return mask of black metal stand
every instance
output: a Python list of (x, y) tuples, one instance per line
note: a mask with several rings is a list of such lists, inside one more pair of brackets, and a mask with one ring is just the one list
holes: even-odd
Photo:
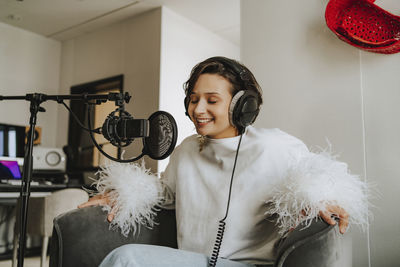
[(39, 106), (44, 100), (42, 95), (38, 94), (34, 94), (29, 96), (30, 99), (26, 99), (30, 102), (30, 127), (28, 136), (27, 149), (25, 153), (24, 161), (23, 178), (20, 194), (21, 203), (19, 212), (21, 221), (20, 228), (19, 244), (18, 255), (18, 267), (22, 267), (24, 262), (25, 249), (26, 241), (26, 232), (27, 222), (28, 208), (30, 193), (30, 187), (32, 175), (33, 160), (32, 156), (34, 136), (35, 129), (37, 118), (37, 113), (45, 110)]
[(26, 241), (26, 233), (27, 223), (28, 207), (30, 195), (30, 188), (32, 176), (33, 162), (32, 154), (33, 148), (34, 134), (37, 118), (37, 113), (40, 111), (45, 112), (44, 108), (40, 107), (40, 104), (48, 100), (53, 100), (60, 103), (64, 100), (81, 100), (85, 101), (96, 100), (97, 104), (110, 100), (116, 102), (116, 104), (120, 104), (124, 102), (129, 102), (130, 98), (128, 93), (123, 94), (111, 93), (107, 95), (91, 95), (87, 94), (81, 95), (58, 95), (50, 96), (43, 94), (33, 93), (35, 94), (28, 94), (25, 96), (0, 96), (0, 100), (23, 100), (30, 101), (30, 121), (29, 119), (30, 126), (26, 151), (25, 151), (23, 171), (23, 179), (21, 187), (20, 196), (21, 204), (19, 212), (20, 218), (19, 233), (20, 231), (18, 257), (18, 267), (23, 267), (24, 261)]

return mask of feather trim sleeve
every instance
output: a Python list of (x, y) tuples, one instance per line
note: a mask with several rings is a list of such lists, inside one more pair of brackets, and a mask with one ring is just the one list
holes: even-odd
[(113, 162), (109, 162), (107, 165), (103, 166), (99, 172), (99, 178), (94, 184), (99, 194), (103, 194), (107, 193), (112, 204), (104, 206), (103, 210), (110, 212), (111, 210), (115, 211), (115, 216), (110, 225), (111, 228), (120, 228), (123, 235), (127, 236), (132, 229), (134, 235), (141, 225), (151, 228), (155, 223), (153, 219), (156, 212), (156, 205), (161, 204), (163, 200), (162, 193), (162, 187), (158, 177), (145, 168), (143, 161), (141, 165), (137, 164), (130, 164)]
[(266, 215), (278, 215), (277, 221), (280, 234), (284, 234), (290, 229), (295, 227), (302, 222), (306, 220), (308, 226), (311, 224), (312, 220), (318, 218), (319, 212), (325, 211), (327, 205), (336, 205), (344, 209), (349, 215), (349, 225), (353, 224), (360, 225), (364, 231), (368, 225), (368, 185), (357, 176), (350, 174), (346, 163), (337, 161), (333, 156), (326, 152), (318, 153), (307, 152), (296, 158), (289, 168), (286, 177), (274, 187), (272, 195), (267, 201), (271, 208)]

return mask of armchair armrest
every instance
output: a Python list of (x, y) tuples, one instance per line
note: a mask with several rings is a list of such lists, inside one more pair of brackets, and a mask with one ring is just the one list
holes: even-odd
[(349, 257), (348, 253), (344, 253), (343, 246), (343, 237), (339, 232), (337, 225), (330, 225), (321, 219), (317, 221), (313, 221), (310, 226), (306, 228), (304, 223), (295, 228), (285, 239), (281, 240), (277, 248), (277, 258), (274, 267), (352, 267), (351, 256)]
[(159, 245), (173, 247), (177, 248), (176, 235), (175, 211), (160, 209), (155, 220), (158, 224), (151, 229), (141, 226), (139, 231), (134, 236), (131, 232), (128, 237), (123, 236), (119, 229), (109, 230), (109, 224), (106, 219), (107, 216), (100, 206), (73, 210), (63, 214), (54, 219), (53, 235), (50, 250), (50, 267), (73, 267), (77, 266), (84, 267), (93, 267), (98, 266), (105, 256), (115, 248), (125, 244), (135, 243)]

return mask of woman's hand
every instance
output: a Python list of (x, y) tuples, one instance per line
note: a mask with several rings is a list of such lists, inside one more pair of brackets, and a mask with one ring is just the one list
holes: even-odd
[(339, 230), (341, 234), (345, 233), (349, 223), (349, 215), (344, 209), (339, 206), (335, 205), (327, 205), (326, 207), (326, 211), (320, 211), (319, 214), (322, 219), (326, 222), (331, 225), (335, 225), (336, 223), (335, 217), (339, 219)]
[(107, 193), (104, 194), (100, 194), (90, 198), (88, 201), (79, 205), (78, 206), (79, 210), (81, 208), (92, 206), (103, 206), (108, 205), (112, 206), (112, 208), (110, 212), (107, 216), (107, 219), (110, 223), (114, 218), (116, 210), (112, 204), (110, 199)]

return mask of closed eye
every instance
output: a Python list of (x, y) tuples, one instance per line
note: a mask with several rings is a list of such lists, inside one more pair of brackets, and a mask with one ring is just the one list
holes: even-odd
[(199, 98), (193, 95), (190, 97), (190, 103), (194, 104), (197, 103), (198, 103), (199, 99)]
[(208, 102), (209, 104), (213, 104), (217, 103), (219, 99), (217, 98), (219, 97), (212, 96), (208, 98)]

